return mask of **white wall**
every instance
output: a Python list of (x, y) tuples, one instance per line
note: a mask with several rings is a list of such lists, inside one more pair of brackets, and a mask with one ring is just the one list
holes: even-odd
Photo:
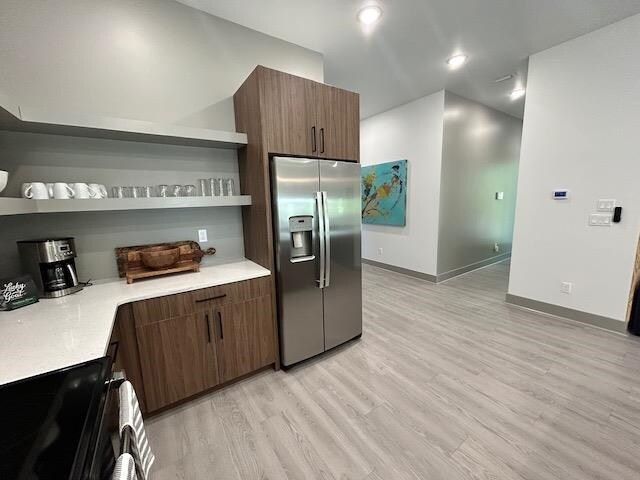
[(323, 60), (320, 54), (196, 10), (171, 0), (1, 0), (0, 6), (0, 91), (17, 103), (61, 112), (78, 112), (99, 115), (231, 130), (236, 130), (231, 96), (258, 63), (319, 81), (323, 81)]
[[(509, 293), (515, 295), (624, 321), (640, 224), (640, 87), (640, 56), (636, 53), (640, 40), (640, 16), (638, 15), (535, 55), (530, 58), (517, 201), (514, 242)], [(599, 198), (615, 198), (624, 209), (623, 223), (608, 228), (587, 226), (587, 220)], [(571, 189), (571, 199), (565, 202), (551, 201), (551, 191), (555, 188)], [(560, 293), (561, 281), (574, 282), (573, 294), (569, 295)]]
[[(444, 90), (366, 119), (361, 124), (361, 161), (363, 165), (373, 164), (402, 159), (408, 159), (407, 214), (407, 223), (405, 227), (398, 227), (374, 225), (363, 225), (362, 254), (364, 258), (431, 275), (436, 275), (440, 181), (443, 131)], [(377, 252), (380, 247), (384, 250), (382, 256)]]

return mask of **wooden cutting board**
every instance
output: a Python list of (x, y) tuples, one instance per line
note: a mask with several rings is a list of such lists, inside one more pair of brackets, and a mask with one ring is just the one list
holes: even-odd
[[(126, 278), (129, 284), (138, 279), (148, 278), (181, 272), (192, 271), (199, 271), (201, 259), (205, 255), (214, 255), (216, 251), (215, 248), (209, 248), (204, 252), (196, 241), (181, 241), (175, 242), (141, 245), (115, 248), (115, 252), (119, 276), (121, 278)], [(140, 255), (140, 251), (156, 246), (160, 246), (180, 249), (180, 256), (177, 263), (165, 269), (155, 270), (145, 267), (142, 262)]]

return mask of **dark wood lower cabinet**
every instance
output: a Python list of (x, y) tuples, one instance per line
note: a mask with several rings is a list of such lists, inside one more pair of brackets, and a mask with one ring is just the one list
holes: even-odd
[(275, 363), (275, 326), (269, 277), (127, 304), (119, 308), (111, 342), (118, 345), (117, 368), (123, 369), (136, 390), (144, 413), (156, 411)]
[(117, 371), (124, 371), (127, 379), (131, 382), (135, 389), (143, 413), (147, 411), (145, 393), (140, 365), (140, 361), (136, 335), (135, 321), (133, 313), (132, 304), (125, 304), (118, 308), (112, 339), (116, 347), (116, 356), (114, 369)]
[(136, 334), (148, 411), (155, 410), (189, 397), (219, 384), (217, 357), (215, 350), (215, 339), (211, 330), (211, 317), (206, 311), (143, 325), (136, 329)]
[(221, 381), (226, 382), (239, 377), (275, 362), (274, 343), (273, 339), (274, 335), (271, 310), (272, 304), (270, 296), (264, 296), (259, 298), (241, 303), (220, 307), (214, 311), (217, 324), (217, 344), (218, 366)]

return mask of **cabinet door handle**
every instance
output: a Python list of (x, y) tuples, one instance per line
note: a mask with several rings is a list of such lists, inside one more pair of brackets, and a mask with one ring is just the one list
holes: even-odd
[(325, 151), (325, 145), (324, 132), (324, 128), (321, 128), (320, 131), (321, 149), (320, 153), (324, 153)]
[(220, 335), (220, 339), (223, 340), (224, 338), (222, 322), (222, 316), (220, 311), (218, 309), (217, 314), (218, 318)]
[(316, 128), (314, 125), (311, 130), (312, 149), (312, 152), (316, 152), (317, 148), (316, 141)]
[(209, 297), (202, 299), (200, 299), (196, 300), (196, 303), (211, 301), (223, 298), (227, 296), (227, 294), (222, 294), (211, 297)]
[(209, 315), (207, 314), (205, 314), (205, 319), (206, 323), (207, 333), (208, 343), (211, 343), (211, 333), (210, 328)]

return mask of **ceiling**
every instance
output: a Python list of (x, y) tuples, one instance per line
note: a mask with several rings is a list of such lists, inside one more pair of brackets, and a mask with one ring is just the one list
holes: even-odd
[[(523, 117), (524, 99), (511, 101), (508, 93), (519, 84), (526, 85), (527, 58), (532, 54), (640, 12), (640, 0), (207, 0), (179, 0), (180, 2), (253, 29), (325, 54), (325, 82), (361, 93), (361, 113), (364, 118), (444, 88), (516, 116)], [(368, 29), (356, 21), (356, 14), (363, 4), (373, 2), (381, 6), (384, 12), (379, 22)], [(457, 52), (463, 52), (469, 56), (468, 64), (452, 72), (446, 66), (446, 59)], [(514, 73), (514, 79), (496, 84), (493, 80)]]

